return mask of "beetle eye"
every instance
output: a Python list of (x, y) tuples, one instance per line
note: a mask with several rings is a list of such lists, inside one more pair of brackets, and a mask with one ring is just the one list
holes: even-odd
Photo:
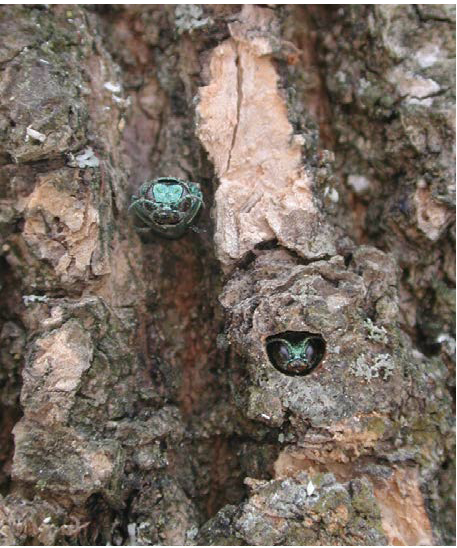
[(181, 202), (179, 206), (179, 210), (182, 212), (186, 212), (190, 209), (191, 205), (191, 200), (188, 198), (187, 198)]
[(290, 358), (290, 353), (285, 342), (278, 341), (274, 341), (269, 344), (267, 348), (268, 353), (269, 357), (273, 364), (277, 367), (284, 367)]
[(305, 351), (305, 356), (306, 360), (310, 367), (316, 367), (321, 360), (325, 352), (325, 344), (322, 338), (318, 337), (311, 337), (308, 341)]
[(313, 346), (311, 342), (306, 348), (305, 353), (306, 360), (307, 360), (309, 364), (313, 358), (315, 351)]

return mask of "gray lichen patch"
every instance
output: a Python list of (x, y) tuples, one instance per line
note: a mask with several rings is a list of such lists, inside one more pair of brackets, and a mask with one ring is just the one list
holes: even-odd
[(390, 354), (381, 354), (368, 358), (365, 354), (361, 354), (357, 359), (355, 363), (351, 365), (351, 371), (358, 377), (362, 377), (367, 381), (380, 377), (386, 380), (391, 376), (395, 366)]
[(99, 167), (100, 163), (99, 159), (95, 156), (93, 149), (90, 147), (88, 147), (75, 156), (71, 155), (69, 160), (67, 163), (72, 167), (78, 167), (81, 169), (88, 167), (94, 168)]
[(386, 329), (382, 326), (379, 326), (373, 323), (373, 321), (369, 318), (367, 318), (364, 323), (368, 332), (368, 337), (373, 341), (382, 343), (386, 344), (388, 342)]
[(182, 4), (175, 7), (175, 25), (179, 34), (186, 32), (192, 33), (192, 31), (201, 29), (211, 24), (212, 22), (210, 17), (205, 15), (203, 7), (197, 4)]
[(235, 544), (235, 540), (246, 545), (357, 545), (361, 543), (372, 545), (384, 545), (386, 541), (381, 525), (380, 512), (373, 494), (372, 485), (366, 480), (354, 480), (346, 484), (338, 483), (332, 474), (323, 474), (311, 477), (304, 473), (294, 478), (267, 482), (246, 479), (251, 491), (249, 499), (237, 509), (229, 506), (222, 509), (202, 530), (199, 544), (208, 543)]

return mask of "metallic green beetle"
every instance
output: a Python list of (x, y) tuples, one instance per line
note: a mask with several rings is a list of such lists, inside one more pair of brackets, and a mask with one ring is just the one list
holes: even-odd
[(181, 237), (192, 223), (203, 203), (203, 196), (198, 183), (186, 182), (176, 178), (168, 177), (161, 177), (152, 181), (146, 182), (139, 188), (139, 196), (132, 196), (132, 202), (128, 210), (133, 210), (145, 226), (135, 226), (136, 230), (140, 232), (147, 232), (151, 230), (161, 236), (172, 239)]
[(275, 368), (286, 375), (295, 376), (303, 376), (312, 372), (319, 364), (325, 353), (325, 343), (321, 336), (308, 334), (301, 334), (297, 332), (286, 332), (267, 338), (267, 353), (271, 362)]

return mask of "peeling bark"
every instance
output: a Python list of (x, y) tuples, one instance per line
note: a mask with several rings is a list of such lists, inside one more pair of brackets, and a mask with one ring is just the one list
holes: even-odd
[[(454, 515), (455, 231), (454, 113), (455, 109), (455, 8), (443, 5), (327, 6), (2, 6), (0, 12), (0, 216), (0, 545), (93, 545), (427, 545), (455, 543)], [(141, 183), (163, 175), (199, 182), (206, 202), (194, 228), (177, 241), (137, 235), (127, 211), (130, 197)], [(312, 352), (303, 341), (320, 336), (326, 355), (307, 376), (283, 374), (267, 346), (274, 336)]]
[(220, 182), (215, 197), (215, 212), (216, 216), (215, 241), (219, 259), (226, 268), (238, 261), (261, 242), (277, 239), (281, 244), (310, 260), (335, 254), (331, 229), (321, 220), (312, 198), (311, 181), (301, 162), (302, 136), (294, 134), (287, 116), (286, 104), (277, 86), (278, 77), (271, 54), (280, 52), (281, 42), (277, 20), (271, 10), (259, 10), (246, 5), (239, 21), (228, 25), (231, 37), (215, 49), (210, 60), (211, 81), (200, 91), (198, 135), (215, 166), (215, 170)]

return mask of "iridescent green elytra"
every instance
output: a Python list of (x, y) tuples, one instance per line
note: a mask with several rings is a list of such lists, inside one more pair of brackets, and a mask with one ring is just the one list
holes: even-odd
[(314, 335), (295, 332), (286, 332), (267, 338), (266, 348), (268, 356), (273, 366), (281, 372), (287, 375), (296, 376), (303, 376), (312, 372), (318, 365), (322, 359), (325, 353), (325, 343), (322, 337), (318, 335)]
[(183, 181), (179, 179), (170, 177), (162, 177), (142, 184), (139, 190), (139, 196), (132, 196), (132, 202), (128, 210), (133, 210), (144, 225), (134, 227), (140, 232), (147, 232), (152, 231), (164, 237), (171, 238), (179, 238), (189, 228), (203, 203), (203, 196), (197, 183)]

